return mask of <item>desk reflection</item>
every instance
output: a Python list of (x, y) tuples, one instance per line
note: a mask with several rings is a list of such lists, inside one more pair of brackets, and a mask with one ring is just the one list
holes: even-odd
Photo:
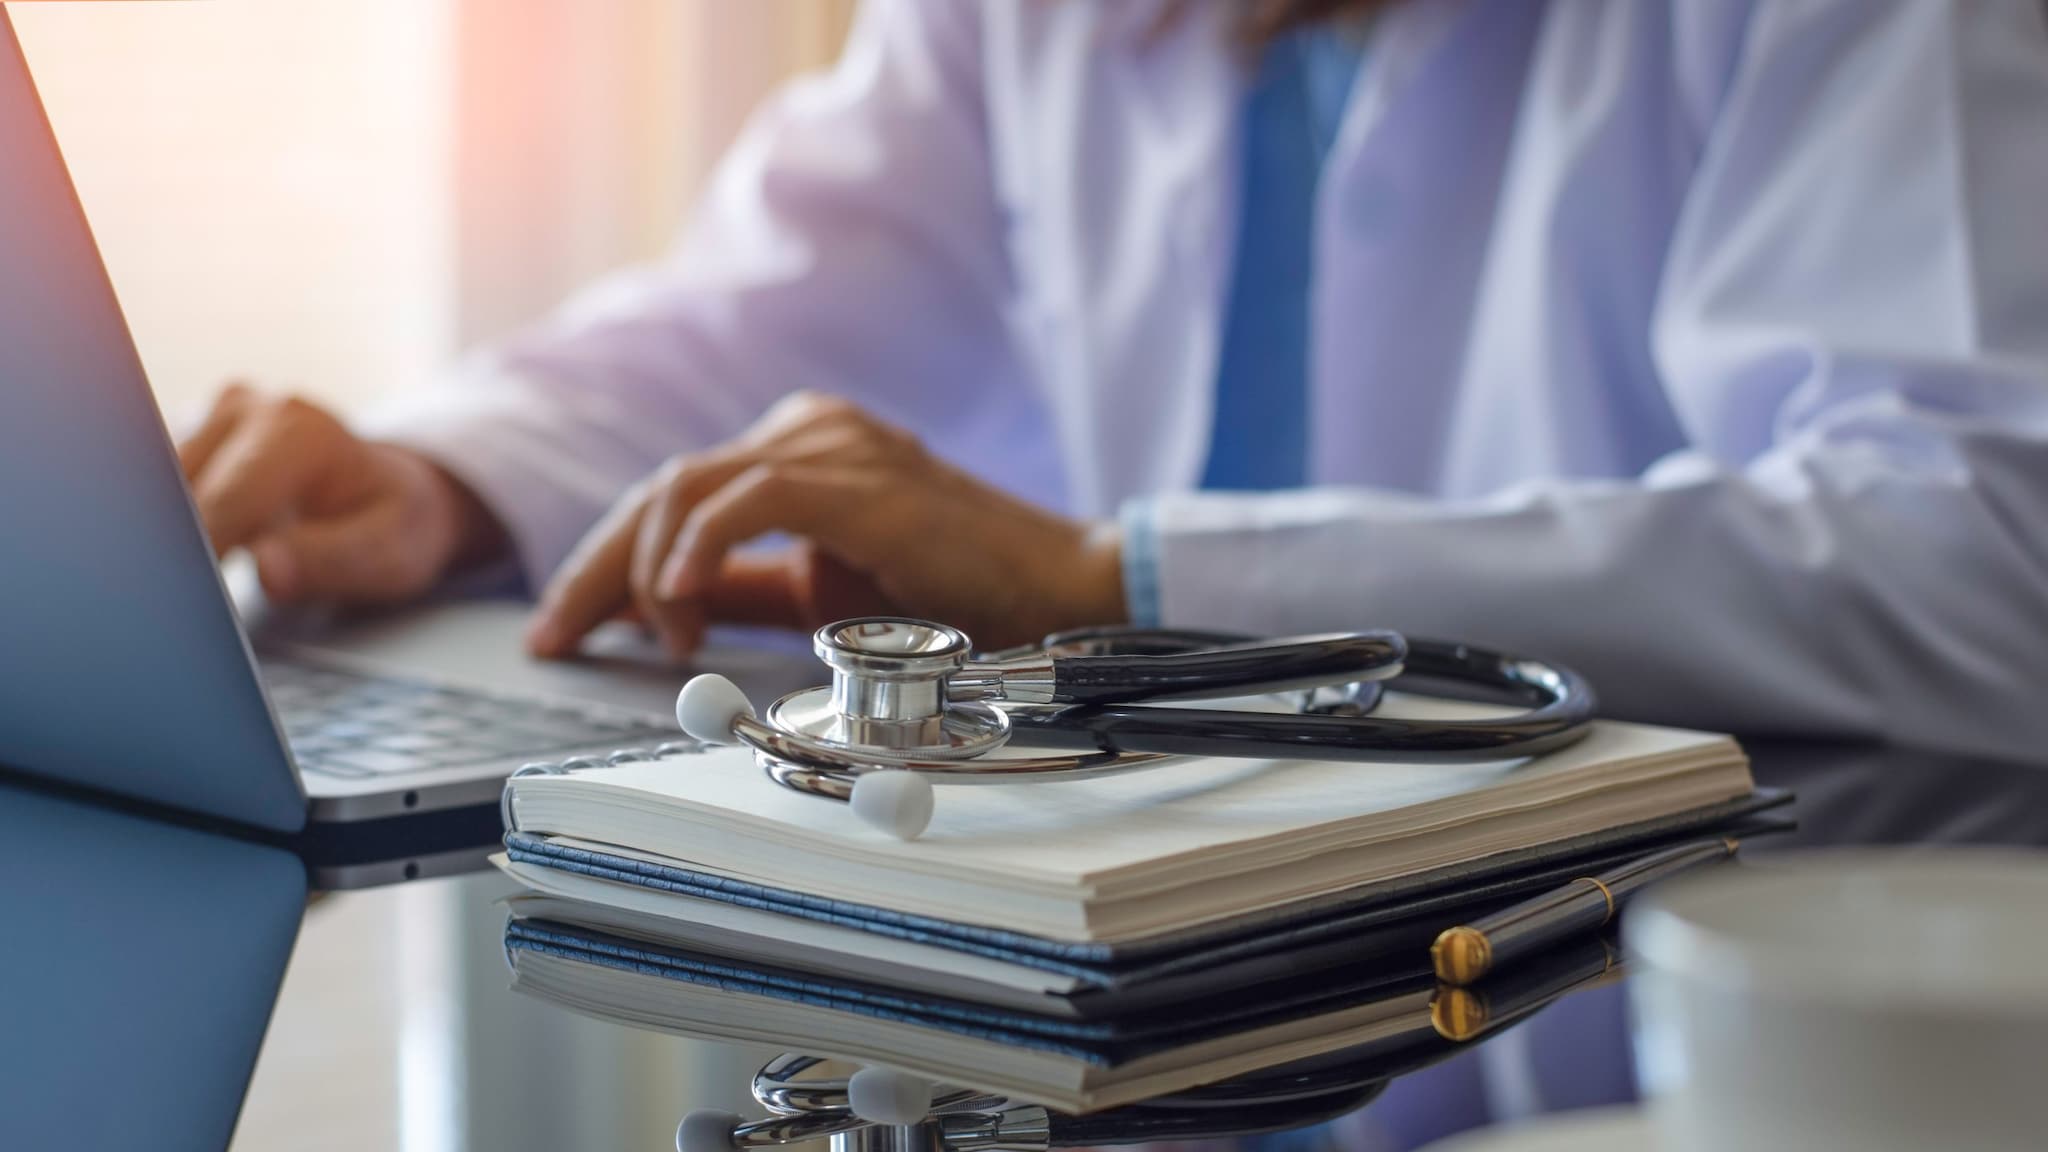
[[(265, 1050), (236, 1147), (399, 1148), (407, 1152), (666, 1146), (683, 1111), (706, 1106), (761, 1116), (749, 1090), (754, 1071), (785, 1047), (691, 1041), (564, 1011), (514, 992), (503, 949), (508, 883), (488, 873), (424, 880), (329, 896), (310, 916), (267, 1041), (262, 1035), (304, 905), (304, 876), (318, 861), (0, 784), (0, 980), (0, 1053), (0, 1148), (220, 1148), (227, 1140), (260, 1041)], [(1796, 789), (1798, 832), (1754, 845), (1757, 853), (1833, 844), (1973, 843), (2048, 846), (2048, 765), (1987, 762), (1906, 749), (1749, 741), (1759, 784)], [(1630, 1098), (1634, 1090), (1626, 1015), (1616, 988), (1576, 991), (1481, 1044), (1402, 1072), (1373, 1103), (1320, 1141), (1349, 1148), (1406, 1148), (1472, 1125)], [(479, 860), (490, 832), (468, 847)]]
[(0, 1147), (11, 1149), (218, 1149), (234, 1127), (306, 900), (305, 867), (292, 853), (145, 819), (14, 785), (0, 784), (0, 1004)]

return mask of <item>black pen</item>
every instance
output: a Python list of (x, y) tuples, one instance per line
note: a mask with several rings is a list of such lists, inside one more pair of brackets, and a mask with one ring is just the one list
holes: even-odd
[(1529, 962), (1470, 987), (1440, 983), (1431, 1000), (1432, 1028), (1445, 1039), (1462, 1042), (1476, 1039), (1522, 1019), (1573, 992), (1611, 982), (1622, 973), (1618, 945), (1605, 934), (1595, 934), (1575, 943), (1548, 950)]
[(1558, 888), (1469, 923), (1444, 930), (1431, 946), (1431, 962), (1440, 981), (1455, 986), (1467, 986), (1522, 957), (1612, 922), (1621, 903), (1643, 886), (1697, 866), (1727, 859), (1735, 854), (1740, 843), (1731, 837), (1716, 837), (1661, 850), (1595, 876), (1579, 877)]

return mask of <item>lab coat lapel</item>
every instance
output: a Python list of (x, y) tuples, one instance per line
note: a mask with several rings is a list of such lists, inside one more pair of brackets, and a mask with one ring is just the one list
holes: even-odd
[(1192, 486), (1206, 458), (1222, 314), (1232, 256), (1237, 188), (1236, 138), (1244, 62), (1228, 36), (1232, 5), (1190, 3), (1164, 21), (1165, 0), (1089, 5), (1103, 14), (1097, 59), (1118, 105), (1090, 109), (1090, 116), (1120, 120), (1117, 132), (1082, 131), (1095, 147), (1118, 149), (1116, 158), (1082, 152), (1073, 159), (1076, 178), (1086, 184), (1092, 171), (1116, 170), (1123, 178), (1072, 200), (1076, 219), (1067, 252), (1090, 273), (1072, 278), (1078, 302), (1073, 329), (1082, 362), (1066, 384), (1085, 393), (1067, 396), (1071, 410), (1089, 413), (1064, 431), (1069, 444), (1080, 441), (1076, 472), (1094, 474), (1080, 494), (1081, 502), (1107, 512), (1129, 496)]
[(1417, 74), (1443, 46), (1452, 28), (1467, 14), (1473, 0), (1416, 0), (1392, 5), (1376, 18), (1367, 54), (1348, 101), (1343, 122), (1329, 162), (1331, 173), (1340, 173), (1366, 153), (1377, 131), (1387, 122), (1389, 112)]
[(1511, 95), (1524, 65), (1527, 32), (1544, 10), (1535, 2), (1477, 4), (1470, 0), (1420, 0), (1387, 8), (1376, 24), (1319, 189), (1311, 364), (1311, 481), (1429, 491), (1443, 466), (1441, 443), (1413, 430), (1443, 426), (1454, 409), (1470, 300), (1480, 279), (1489, 221), (1515, 117)]

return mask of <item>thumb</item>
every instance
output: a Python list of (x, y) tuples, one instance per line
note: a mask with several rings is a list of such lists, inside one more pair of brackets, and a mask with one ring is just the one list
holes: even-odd
[(337, 517), (297, 520), (252, 542), (250, 548), (265, 595), (277, 603), (323, 600), (350, 602), (389, 602), (416, 596), (428, 578), (415, 572), (388, 506), (380, 504)]

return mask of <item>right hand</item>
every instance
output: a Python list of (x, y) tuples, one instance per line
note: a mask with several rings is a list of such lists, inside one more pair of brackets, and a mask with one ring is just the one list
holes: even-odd
[(458, 563), (502, 543), (502, 529), (467, 488), (422, 455), (397, 446), (358, 438), (328, 411), (297, 397), (270, 397), (240, 385), (230, 385), (218, 398), (201, 427), (178, 445), (181, 464), (217, 556), (241, 547), (250, 550), (267, 597), (283, 603), (311, 600), (385, 604), (421, 595)]

